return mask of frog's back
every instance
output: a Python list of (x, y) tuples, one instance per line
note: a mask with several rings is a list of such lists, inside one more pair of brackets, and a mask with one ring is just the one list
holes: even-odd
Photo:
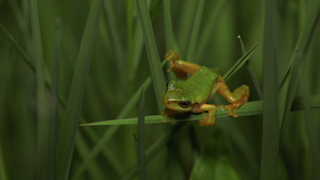
[(203, 66), (187, 80), (183, 82), (187, 88), (185, 89), (188, 89), (188, 94), (190, 95), (191, 103), (201, 103), (211, 98), (216, 91), (216, 80), (218, 79), (219, 73), (219, 69), (217, 68), (212, 69), (204, 66)]

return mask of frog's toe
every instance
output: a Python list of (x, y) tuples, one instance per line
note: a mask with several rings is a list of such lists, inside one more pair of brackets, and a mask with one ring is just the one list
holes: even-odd
[(237, 118), (238, 117), (237, 112), (238, 108), (237, 108), (233, 110), (235, 111), (234, 112), (233, 117)]
[(235, 118), (239, 117), (238, 116), (236, 112), (237, 112), (237, 109), (233, 109), (233, 113), (232, 110), (229, 110), (229, 116), (233, 116)]
[(163, 123), (165, 124), (167, 121), (167, 113), (166, 115), (164, 111), (161, 112), (161, 113), (163, 116)]
[(236, 118), (238, 117), (237, 112), (238, 109), (240, 105), (238, 104), (232, 104), (228, 105), (219, 105), (218, 107), (224, 108), (228, 110), (228, 115)]
[(202, 126), (211, 126), (215, 123), (214, 122), (210, 122), (209, 119), (202, 119), (204, 120), (199, 120), (199, 125)]
[(171, 54), (175, 52), (175, 50), (169, 50), (165, 55), (164, 57), (165, 59)]
[(179, 59), (179, 55), (178, 52), (175, 51), (175, 50), (171, 50), (167, 52), (164, 57), (166, 58), (164, 59), (170, 60), (168, 61), (172, 62), (172, 58), (174, 58), (174, 61)]

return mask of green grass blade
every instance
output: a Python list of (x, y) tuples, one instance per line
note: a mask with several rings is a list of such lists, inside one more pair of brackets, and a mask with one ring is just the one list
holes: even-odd
[(164, 17), (165, 25), (166, 49), (168, 51), (172, 49), (177, 51), (178, 52), (179, 52), (178, 45), (177, 45), (173, 30), (172, 23), (170, 1), (168, 0), (164, 0), (163, 3)]
[[(6, 35), (9, 39), (15, 46), (22, 57), (24, 61), (30, 67), (33, 72), (35, 72), (35, 68), (34, 65), (30, 59), (26, 54), (21, 48), (16, 41), (6, 29), (0, 24), (1, 29), (5, 32)], [(118, 174), (123, 171), (122, 167), (121, 166), (117, 160), (115, 160), (113, 155), (110, 155), (110, 151), (107, 147), (103, 149), (103, 154), (106, 159), (108, 159), (108, 160), (117, 173)], [(84, 130), (91, 139), (93, 142), (97, 142), (99, 137), (93, 129), (89, 128), (85, 128)], [(133, 98), (126, 106), (124, 115), (128, 114), (138, 100), (138, 98)], [(59, 103), (64, 109), (66, 106), (67, 102), (65, 98), (60, 94), (59, 95)], [(151, 77), (149, 77), (148, 81), (142, 86), (147, 87), (151, 84)], [(81, 115), (80, 117), (80, 122), (83, 123), (87, 123), (87, 122)], [(46, 82), (50, 89), (51, 87), (51, 81), (47, 80)], [(137, 94), (141, 93), (141, 91), (140, 90)], [(163, 68), (164, 63), (163, 61), (162, 66)], [(110, 138), (113, 134), (111, 133)], [(135, 96), (138, 97), (138, 96), (139, 95)], [(117, 131), (112, 131), (115, 132)]]
[(49, 110), (48, 97), (46, 93), (45, 81), (44, 72), (44, 63), (42, 46), (41, 37), (40, 27), (38, 13), (37, 0), (30, 0), (31, 18), (32, 25), (33, 43), (35, 62), (35, 68), (37, 72), (36, 74), (37, 90), (37, 98), (36, 102), (37, 106), (37, 143), (36, 166), (36, 179), (49, 179), (54, 177), (54, 172), (49, 169), (49, 164), (54, 163), (54, 156), (50, 156), (50, 151), (49, 147), (50, 139), (50, 113), (47, 111)]
[[(166, 45), (166, 51), (173, 50), (178, 51), (176, 52), (180, 53), (179, 48), (177, 44), (173, 29), (171, 13), (171, 2), (168, 0), (164, 0), (163, 2), (164, 20), (165, 39)], [(168, 74), (168, 79), (176, 79), (176, 77), (173, 72)], [(170, 68), (170, 64), (168, 64), (167, 66), (168, 70)]]
[[(115, 173), (119, 175), (119, 174), (123, 172), (124, 169), (118, 160), (114, 155), (114, 153), (110, 150), (108, 146), (105, 146), (111, 137), (113, 137), (113, 136), (117, 129), (118, 131), (118, 127), (114, 126), (109, 128), (107, 132), (106, 130), (107, 135), (102, 135), (109, 137), (106, 140), (102, 138), (103, 142), (107, 142), (105, 144), (101, 143), (100, 142), (100, 135), (99, 135), (95, 132), (93, 128), (83, 128), (87, 135), (92, 141), (93, 143), (97, 145), (98, 143), (102, 144), (102, 146), (98, 146), (99, 148), (99, 153), (100, 151), (108, 162), (109, 162)], [(74, 174), (75, 174), (73, 178), (72, 176), (72, 179), (79, 179), (82, 174), (85, 170), (86, 169), (81, 167), (83, 166), (86, 167), (90, 167), (83, 164), (85, 163), (83, 163)], [(96, 156), (96, 154), (92, 157), (92, 155), (86, 156), (83, 161), (87, 161), (88, 157), (91, 157), (91, 159), (94, 159)], [(85, 154), (94, 154), (94, 150), (93, 152), (92, 150)], [(80, 122), (85, 122), (83, 121), (82, 121), (80, 118)], [(91, 164), (91, 160), (90, 162), (87, 164)], [(85, 144), (82, 145), (85, 146)], [(95, 148), (96, 147), (92, 148), (95, 149)]]
[[(133, 52), (132, 67), (129, 67), (131, 72), (130, 74), (129, 74), (131, 78), (134, 78), (136, 74), (138, 67), (139, 64), (141, 59), (141, 55), (143, 50), (143, 36), (140, 21), (140, 19), (135, 20), (137, 21), (135, 26), (133, 40)], [(149, 4), (151, 3), (151, 0), (148, 0), (147, 2), (149, 8)]]
[(216, 3), (210, 13), (208, 21), (203, 23), (204, 24), (202, 28), (201, 34), (201, 38), (199, 40), (196, 56), (194, 63), (201, 64), (201, 63), (203, 59), (197, 57), (201, 57), (204, 54), (206, 54), (206, 52), (210, 46), (210, 43), (212, 43), (212, 36), (214, 35), (217, 28), (216, 27), (221, 17), (225, 11), (228, 4), (229, 2), (230, 4), (230, 0), (226, 0), (222, 1), (216, 1)]
[(133, 62), (134, 53), (133, 48), (135, 47), (133, 41), (133, 20), (134, 4), (134, 0), (126, 0), (126, 13), (127, 35), (127, 43), (128, 61), (128, 65), (129, 77), (133, 77), (135, 73), (133, 71), (134, 67), (133, 69), (134, 60)]
[[(87, 156), (90, 151), (89, 147), (87, 146), (85, 141), (81, 134), (79, 132), (77, 135), (77, 140), (75, 145), (78, 152), (82, 159), (83, 159)], [(88, 171), (90, 175), (90, 179), (105, 179), (104, 175), (102, 173), (101, 167), (96, 162), (92, 162), (91, 166), (88, 169)]]
[(72, 178), (72, 180), (76, 180), (81, 178), (81, 175), (85, 172), (86, 168), (90, 167), (90, 166), (94, 159), (103, 148), (104, 150), (105, 145), (104, 142), (108, 142), (110, 139), (116, 132), (119, 128), (119, 126), (111, 126), (99, 140), (99, 141), (96, 142), (94, 147), (92, 149), (84, 159), (82, 164), (77, 168), (77, 170)]
[[(146, 164), (148, 164), (152, 159), (158, 153), (160, 148), (165, 144), (167, 143), (170, 138), (171, 137), (181, 129), (185, 123), (180, 123), (175, 125), (174, 125), (172, 129), (171, 130), (166, 132), (154, 143), (146, 150), (146, 154), (145, 156), (146, 160)], [(138, 171), (138, 162), (136, 162), (123, 173), (119, 179), (120, 180), (130, 180), (134, 178)]]
[[(258, 83), (257, 77), (256, 77), (251, 65), (250, 61), (248, 60), (246, 63), (247, 70), (251, 81), (254, 87), (255, 91), (256, 92), (259, 99), (261, 100), (263, 95), (262, 92), (259, 82)], [(247, 51), (246, 51), (245, 47), (240, 35), (238, 37), (240, 41), (242, 53), (244, 56)]]
[(306, 130), (309, 142), (311, 156), (312, 158), (313, 167), (313, 171), (315, 176), (314, 179), (320, 179), (320, 171), (319, 173), (320, 165), (320, 157), (319, 150), (320, 152), (319, 140), (320, 140), (318, 135), (317, 128), (317, 119), (320, 117), (314, 116), (316, 112), (311, 110), (310, 104), (308, 103), (308, 99), (310, 99), (310, 96), (308, 92), (310, 92), (309, 87), (308, 89), (307, 81), (301, 81), (301, 85), (300, 88), (303, 94), (302, 101), (304, 109), (304, 113)]
[(263, 125), (262, 148), (261, 160), (260, 179), (263, 180), (277, 179), (278, 162), (279, 144), (279, 125), (277, 103), (277, 83), (276, 59), (277, 60), (275, 43), (278, 37), (277, 26), (277, 18), (278, 18), (276, 2), (275, 0), (265, 1), (265, 17), (264, 40), (264, 44), (263, 77)]
[[(25, 63), (30, 67), (33, 72), (35, 72), (35, 68), (34, 65), (30, 59), (18, 44), (11, 34), (0, 24), (0, 27), (4, 32), (9, 39), (15, 46), (19, 53), (22, 57)], [(118, 161), (115, 160), (113, 155), (110, 155), (110, 151), (108, 148), (104, 148), (103, 153), (103, 154), (105, 157), (110, 163), (117, 173), (118, 174), (123, 171), (122, 167), (119, 165)], [(98, 141), (98, 136), (95, 131), (94, 131), (90, 128), (84, 128), (85, 131), (94, 143)], [(59, 103), (64, 109), (66, 106), (67, 102), (65, 98), (60, 94), (59, 95)], [(49, 88), (53, 88), (49, 79), (45, 79), (47, 80), (46, 83), (49, 87)], [(84, 118), (80, 116), (80, 122), (83, 123), (87, 123), (87, 122)], [(50, 124), (51, 127), (50, 128), (54, 129), (53, 127), (55, 126), (51, 125)], [(131, 108), (133, 107), (129, 107), (129, 110)], [(127, 111), (128, 114), (130, 110)], [(54, 143), (50, 144), (53, 145)]]
[(196, 15), (194, 21), (192, 32), (189, 44), (188, 51), (186, 58), (186, 61), (192, 62), (195, 58), (195, 54), (197, 50), (197, 45), (200, 29), (201, 21), (204, 7), (205, 1), (206, 0), (199, 0), (198, 6), (197, 8)]
[(135, 76), (136, 72), (138, 68), (139, 62), (140, 64), (141, 54), (143, 50), (143, 36), (141, 27), (140, 22), (140, 21), (138, 18), (134, 33), (134, 39), (133, 52), (132, 73), (132, 77)]
[[(248, 102), (243, 105), (238, 109), (237, 113), (239, 117), (241, 116), (245, 116), (261, 114), (262, 112), (262, 101), (254, 101), (252, 102)], [(137, 118), (130, 118), (126, 119), (119, 119), (113, 120), (101, 121), (84, 124), (80, 124), (80, 126), (90, 126), (111, 125), (122, 125), (137, 124)], [(146, 116), (145, 119), (145, 123), (148, 124), (158, 123), (162, 123), (163, 117), (162, 115), (153, 115), (151, 116)], [(225, 109), (219, 108), (217, 110), (217, 119), (222, 118), (229, 117), (228, 113)], [(199, 120), (203, 118), (202, 114), (197, 114), (199, 115), (195, 115), (188, 118), (184, 118), (183, 120), (178, 120), (181, 121), (188, 121)], [(167, 122), (173, 122), (169, 118)]]
[(121, 43), (120, 35), (117, 27), (114, 9), (113, 2), (112, 0), (104, 0), (104, 12), (105, 12), (108, 19), (110, 31), (110, 35), (112, 40), (112, 42), (114, 45), (115, 54), (116, 60), (115, 60), (117, 68), (117, 77), (119, 77), (119, 83), (120, 81), (122, 87), (119, 89), (122, 91), (124, 91), (126, 86), (126, 62), (125, 64), (124, 60), (123, 51), (124, 53), (123, 47)]
[(138, 123), (137, 127), (138, 145), (138, 158), (139, 174), (139, 178), (140, 180), (144, 180), (146, 179), (145, 162), (145, 122), (145, 117), (144, 113), (145, 105), (145, 100), (144, 89), (142, 89), (140, 104), (139, 110)]
[(149, 65), (154, 86), (158, 109), (159, 112), (163, 110), (164, 109), (164, 105), (162, 103), (162, 95), (165, 90), (165, 83), (164, 76), (160, 63), (159, 55), (155, 39), (151, 21), (146, 1), (144, 0), (136, 0), (138, 9), (141, 25), (143, 32), (145, 44), (147, 50)]
[[(116, 126), (114, 123), (115, 126), (111, 126), (101, 137), (99, 140), (96, 140), (95, 145), (89, 154), (77, 170), (73, 178), (74, 179), (79, 179), (91, 162), (103, 149), (107, 143), (111, 138), (116, 133), (120, 126)], [(128, 102), (117, 117), (117, 122), (119, 118), (120, 119), (124, 118), (128, 115), (139, 100), (142, 92), (142, 89), (147, 89), (151, 84), (152, 80), (150, 76), (149, 76)], [(121, 167), (115, 163), (114, 167), (120, 172)], [(163, 67), (167, 61), (165, 60), (161, 63), (161, 67)]]
[(150, 15), (151, 21), (154, 21), (162, 12), (162, 5), (163, 1), (161, 0), (146, 0), (148, 6), (150, 10)]
[(79, 118), (85, 85), (85, 82), (89, 68), (90, 64), (91, 57), (96, 35), (98, 31), (98, 26), (103, 0), (95, 0), (92, 4), (89, 13), (82, 39), (79, 51), (78, 58), (75, 69), (70, 91), (65, 113), (63, 120), (62, 126), (59, 132), (58, 146), (57, 157), (57, 179), (68, 179), (74, 146), (75, 141), (75, 137), (78, 125)]
[(319, 20), (320, 8), (319, 2), (315, 0), (312, 0), (309, 5), (308, 13), (307, 14), (303, 28), (301, 32), (295, 48), (292, 53), (290, 62), (286, 71), (285, 75), (281, 80), (279, 83), (279, 89), (281, 89), (283, 85), (283, 83), (289, 78), (287, 77), (291, 70), (294, 63), (297, 59), (301, 59), (298, 61), (302, 61), (304, 60), (300, 57), (306, 56), (307, 52), (308, 49), (313, 38), (315, 31), (315, 29)]
[(6, 30), (4, 26), (0, 23), (0, 28), (5, 34), (14, 45), (18, 51), (19, 53), (22, 57), (24, 61), (32, 70), (33, 71), (35, 72), (35, 66), (28, 57), (27, 55), (22, 49), (12, 35)]
[(4, 156), (2, 152), (2, 145), (0, 140), (0, 180), (9, 180), (8, 176), (7, 171), (6, 165), (4, 160)]
[(189, 1), (184, 1), (184, 2), (180, 4), (180, 16), (184, 18), (182, 19), (187, 19), (187, 21), (182, 20), (178, 22), (177, 29), (178, 29), (176, 34), (177, 42), (180, 52), (180, 57), (186, 57), (188, 49), (190, 38), (189, 38), (191, 34), (194, 21), (195, 13), (197, 8), (198, 2), (198, 1), (191, 0)]
[[(256, 152), (254, 147), (253, 149), (252, 147), (252, 143), (251, 145), (250, 142), (239, 127), (234, 122), (230, 121), (225, 121), (227, 122), (224, 122), (221, 128), (222, 131), (227, 133), (229, 137), (227, 143), (229, 148), (231, 159), (236, 158), (232, 161), (236, 164), (241, 164), (238, 170), (246, 172), (252, 172), (247, 177), (247, 179), (257, 179), (259, 176), (260, 161), (257, 161), (257, 157), (259, 157), (260, 153)], [(235, 154), (241, 154), (241, 156), (240, 157)], [(237, 165), (234, 166), (237, 167)]]
[(282, 102), (284, 108), (280, 109), (280, 113), (279, 116), (282, 120), (281, 133), (281, 142), (284, 137), (285, 131), (286, 128), (291, 106), (298, 86), (299, 80), (303, 72), (303, 68), (305, 63), (311, 41), (313, 38), (320, 16), (320, 1), (312, 0), (310, 3), (308, 13), (302, 30), (295, 48), (293, 52), (291, 61), (292, 63), (292, 67), (288, 69), (284, 79), (280, 84), (279, 91), (281, 97), (285, 96)]
[[(262, 114), (262, 101), (251, 101), (253, 102), (248, 102), (240, 107), (237, 113), (240, 116), (246, 116)], [(126, 119), (119, 119), (100, 121), (89, 123), (84, 124), (80, 124), (80, 126), (90, 126), (111, 125), (124, 125), (137, 124), (137, 118), (130, 118)], [(310, 108), (320, 108), (320, 95), (314, 95), (309, 98), (307, 103), (309, 104)], [(146, 116), (145, 124), (159, 123), (162, 123), (163, 117), (162, 115), (155, 115), (153, 116)], [(291, 109), (291, 111), (298, 111), (303, 109), (304, 108), (302, 98), (300, 97), (295, 98), (295, 99)], [(218, 107), (217, 112), (217, 118), (222, 118), (229, 117), (227, 112), (224, 110)], [(200, 115), (196, 115), (192, 117), (183, 119), (186, 121), (195, 120), (199, 120), (203, 117), (201, 113)], [(170, 120), (169, 118), (167, 122), (171, 122), (171, 118)]]
[(59, 56), (61, 33), (61, 22), (60, 18), (56, 18), (55, 27), (56, 25), (55, 40), (54, 45), (52, 66), (51, 87), (51, 105), (52, 103), (51, 111), (50, 124), (49, 151), (49, 155), (50, 160), (49, 167), (49, 171), (52, 176), (51, 176), (54, 180), (55, 178), (55, 174), (56, 158), (55, 160), (57, 149), (57, 142), (58, 124), (59, 110), (58, 112), (59, 106)]
[[(241, 106), (237, 112), (238, 116), (246, 116), (262, 114), (262, 101), (254, 101), (252, 102), (248, 102), (242, 106)], [(80, 124), (80, 126), (90, 126), (111, 125), (126, 125), (137, 124), (137, 118), (129, 118), (125, 119), (119, 119), (100, 121), (89, 123), (84, 124)], [(309, 98), (307, 103), (309, 104), (310, 108), (320, 108), (320, 95), (314, 95)], [(303, 99), (304, 98), (300, 97), (295, 98), (295, 99), (291, 109), (291, 111), (298, 111), (303, 110), (304, 106), (303, 105)], [(147, 124), (162, 123), (163, 117), (162, 115), (154, 115), (152, 116), (146, 116), (145, 123)], [(218, 107), (217, 112), (217, 119), (222, 118), (229, 117), (227, 112), (224, 110)], [(198, 114), (188, 118), (184, 118), (183, 120), (177, 120), (180, 121), (190, 121), (199, 120), (203, 118), (202, 114)], [(167, 122), (172, 122), (171, 119), (168, 119)]]
[(223, 75), (223, 79), (226, 81), (236, 72), (245, 64), (252, 54), (254, 50), (257, 46), (261, 40), (261, 38), (248, 52), (244, 55), (231, 67), (227, 73)]

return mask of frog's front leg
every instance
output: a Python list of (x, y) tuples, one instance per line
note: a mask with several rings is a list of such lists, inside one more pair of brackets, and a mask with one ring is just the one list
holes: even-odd
[[(232, 104), (228, 105), (217, 105), (217, 107), (228, 109), (229, 113), (229, 116), (238, 117), (237, 113), (236, 115), (237, 110), (241, 105), (245, 104), (248, 100), (250, 93), (249, 87), (247, 85), (243, 85), (240, 87), (239, 87), (232, 92), (229, 89), (222, 77), (219, 75), (218, 79), (217, 88), (217, 92), (223, 96), (225, 98)], [(233, 109), (233, 113), (232, 111)]]
[(187, 77), (187, 73), (191, 74), (192, 75), (196, 72), (202, 67), (198, 65), (197, 64), (188, 62), (181, 60), (179, 60), (179, 55), (176, 51), (172, 50), (170, 50), (165, 54), (165, 58), (170, 61), (171, 69), (168, 69), (168, 72), (172, 71), (173, 72), (174, 72), (177, 78), (182, 79), (186, 79)]
[[(192, 112), (197, 113), (203, 112), (203, 119), (201, 120), (199, 120), (199, 125), (202, 126), (210, 126), (214, 124), (216, 119), (216, 115), (217, 107), (215, 105), (209, 104), (204, 104), (196, 106), (192, 109)], [(208, 118), (205, 114), (204, 111), (208, 111)]]
[(172, 123), (176, 123), (175, 119), (174, 121), (174, 115), (176, 114), (180, 114), (178, 112), (167, 108), (165, 110), (160, 113), (163, 115), (163, 123), (165, 124), (167, 122), (167, 118), (168, 116), (171, 117), (172, 121)]

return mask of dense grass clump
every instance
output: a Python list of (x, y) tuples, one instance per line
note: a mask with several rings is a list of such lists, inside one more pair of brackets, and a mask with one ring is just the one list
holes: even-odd
[[(78, 1), (1, 0), (0, 6), (0, 179), (138, 179), (280, 179), (320, 179), (320, 135), (319, 131), (320, 121), (320, 50), (320, 33), (319, 29), (320, 1), (314, 0), (274, 1), (184, 0), (122, 0), (118, 1), (104, 0)], [(250, 100), (238, 110), (238, 118), (229, 117), (227, 112), (218, 107), (216, 123), (210, 127), (200, 127), (197, 120), (202, 119), (202, 114), (190, 115), (176, 117), (177, 124), (170, 119), (163, 125), (161, 111), (165, 108), (162, 102), (162, 95), (169, 80), (176, 79), (173, 73), (165, 71), (170, 67), (163, 57), (170, 48), (179, 52), (181, 59), (212, 68), (217, 67), (232, 91), (243, 84), (250, 86)], [(217, 95), (208, 103), (215, 104), (229, 104), (222, 96)]]

